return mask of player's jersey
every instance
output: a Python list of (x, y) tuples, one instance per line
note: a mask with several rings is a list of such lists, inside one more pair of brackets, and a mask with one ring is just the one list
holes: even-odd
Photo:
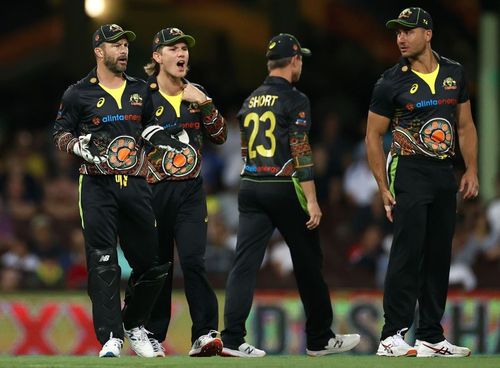
[(147, 169), (147, 164), (144, 151), (141, 146), (141, 133), (143, 129), (142, 111), (143, 107), (143, 96), (145, 92), (145, 84), (143, 80), (133, 78), (124, 74), (125, 84), (121, 95), (114, 90), (106, 90), (100, 86), (96, 73), (96, 68), (84, 78), (68, 88), (63, 95), (61, 103), (55, 122), (53, 134), (55, 144), (60, 150), (71, 152), (73, 146), (81, 135), (91, 134), (90, 150), (93, 154), (109, 156), (107, 162), (100, 164), (93, 164), (82, 160), (80, 173), (94, 175), (106, 175), (119, 174), (137, 176), (145, 176)]
[(370, 106), (370, 111), (391, 118), (392, 139), (391, 155), (421, 155), (434, 158), (443, 159), (453, 156), (456, 139), (457, 112), (457, 104), (466, 102), (469, 98), (467, 93), (463, 67), (458, 63), (434, 53), (438, 63), (438, 67), (433, 73), (420, 75), (412, 70), (408, 60), (402, 57), (400, 62), (391, 68), (385, 71), (375, 86)]
[[(164, 180), (185, 180), (198, 177), (201, 169), (202, 149), (204, 138), (208, 138), (212, 142), (216, 144), (223, 144), (227, 137), (227, 127), (224, 119), (218, 111), (211, 100), (201, 104), (192, 103), (181, 100), (182, 96), (177, 96), (179, 100), (175, 101), (176, 96), (170, 96), (174, 99), (171, 103), (164, 94), (160, 91), (156, 76), (151, 76), (147, 82), (147, 114), (147, 125), (160, 125), (166, 129), (181, 128), (186, 132), (178, 137), (189, 146), (179, 152), (172, 150), (166, 150), (155, 147), (150, 147), (147, 157), (149, 162), (149, 167), (147, 177), (148, 183), (154, 183)], [(205, 92), (202, 86), (195, 84), (196, 87)]]
[[(309, 145), (307, 136), (311, 125), (310, 106), (307, 96), (296, 89), (285, 78), (269, 76), (244, 102), (238, 114), (241, 134), (243, 166), (242, 177), (269, 177), (274, 176), (291, 177), (297, 169), (312, 168), (311, 149)], [(312, 175), (306, 175), (305, 180), (310, 180)]]

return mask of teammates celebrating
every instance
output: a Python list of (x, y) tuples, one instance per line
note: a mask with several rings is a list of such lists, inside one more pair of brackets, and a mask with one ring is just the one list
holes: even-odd
[[(245, 342), (245, 323), (251, 308), (255, 278), (273, 230), (278, 227), (290, 248), (297, 282), (306, 317), (307, 355), (318, 356), (347, 351), (359, 344), (360, 335), (336, 335), (331, 329), (333, 317), (328, 288), (321, 273), (322, 257), (317, 228), (322, 218), (316, 198), (312, 154), (308, 139), (311, 122), (309, 99), (292, 85), (300, 79), (303, 57), (312, 55), (293, 35), (281, 33), (270, 40), (266, 53), (269, 76), (245, 101), (238, 115), (241, 130), (242, 182), (239, 193), (239, 227), (235, 261), (228, 279), (222, 339), (218, 331), (218, 301), (206, 277), (204, 260), (207, 238), (207, 217), (206, 198), (200, 174), (204, 139), (223, 145), (227, 135), (227, 124), (204, 88), (187, 80), (190, 51), (196, 40), (175, 27), (162, 29), (153, 37), (151, 62), (145, 66), (148, 82), (125, 75), (130, 43), (136, 35), (115, 24), (105, 24), (96, 29), (92, 42), (97, 65), (87, 76), (66, 90), (53, 128), (56, 147), (81, 158), (79, 205), (87, 258), (88, 287), (96, 336), (103, 346), (98, 357), (119, 357), (125, 337), (139, 357), (165, 357), (163, 346), (170, 320), (172, 284), (171, 267), (175, 243), (184, 273), (186, 295), (193, 324), (191, 356), (263, 357), (267, 353)], [(366, 140), (370, 165), (377, 180), (389, 220), (395, 222), (395, 234), (384, 293), (385, 324), (377, 354), (388, 356), (470, 356), (470, 349), (453, 345), (444, 338), (440, 322), (445, 306), (454, 218), (456, 185), (449, 160), (454, 151), (454, 139), (457, 135), (468, 168), (459, 187), (466, 198), (477, 196), (477, 140), (461, 65), (435, 53), (430, 47), (433, 25), (429, 14), (420, 8), (408, 8), (386, 25), (396, 30), (402, 58), (399, 64), (385, 72), (376, 85), (370, 107)], [(116, 254), (117, 238), (133, 271), (127, 287), (123, 309), (120, 302), (120, 270)], [(421, 312), (415, 348), (404, 342), (404, 332), (411, 326), (417, 299)], [(380, 138), (391, 125), (393, 136), (388, 183)], [(444, 104), (424, 103), (443, 98)]]

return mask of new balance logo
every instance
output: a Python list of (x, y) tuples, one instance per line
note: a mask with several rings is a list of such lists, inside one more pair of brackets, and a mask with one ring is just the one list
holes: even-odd
[(335, 348), (341, 348), (343, 344), (343, 340), (338, 339), (338, 341), (337, 339), (334, 345)]
[(250, 355), (254, 350), (254, 348), (253, 348), (249, 346), (249, 348), (248, 346), (245, 350), (246, 353)]
[(102, 255), (99, 260), (98, 262), (100, 263), (103, 262), (108, 262), (110, 259), (110, 255)]

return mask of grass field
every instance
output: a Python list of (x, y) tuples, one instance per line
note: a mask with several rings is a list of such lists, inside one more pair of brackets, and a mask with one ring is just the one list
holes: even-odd
[(415, 368), (427, 367), (438, 368), (460, 368), (464, 367), (483, 368), (500, 368), (500, 355), (481, 355), (464, 358), (393, 358), (370, 356), (360, 356), (340, 355), (317, 358), (295, 355), (285, 355), (251, 359), (214, 357), (210, 358), (192, 358), (181, 356), (151, 359), (144, 359), (136, 357), (124, 357), (116, 359), (100, 359), (96, 357), (52, 356), (22, 356), (16, 357), (0, 356), (0, 368), (68, 368), (111, 367), (178, 368), (192, 368), (196, 367), (211, 368), (241, 367), (250, 368), (299, 368), (303, 367), (312, 368), (388, 368), (399, 367), (404, 368), (408, 367)]

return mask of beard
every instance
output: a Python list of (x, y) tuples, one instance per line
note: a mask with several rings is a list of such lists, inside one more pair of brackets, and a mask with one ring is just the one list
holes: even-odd
[(113, 59), (105, 54), (104, 60), (104, 64), (111, 72), (115, 74), (119, 74), (123, 73), (126, 69), (126, 65), (122, 66), (118, 64), (118, 59)]

